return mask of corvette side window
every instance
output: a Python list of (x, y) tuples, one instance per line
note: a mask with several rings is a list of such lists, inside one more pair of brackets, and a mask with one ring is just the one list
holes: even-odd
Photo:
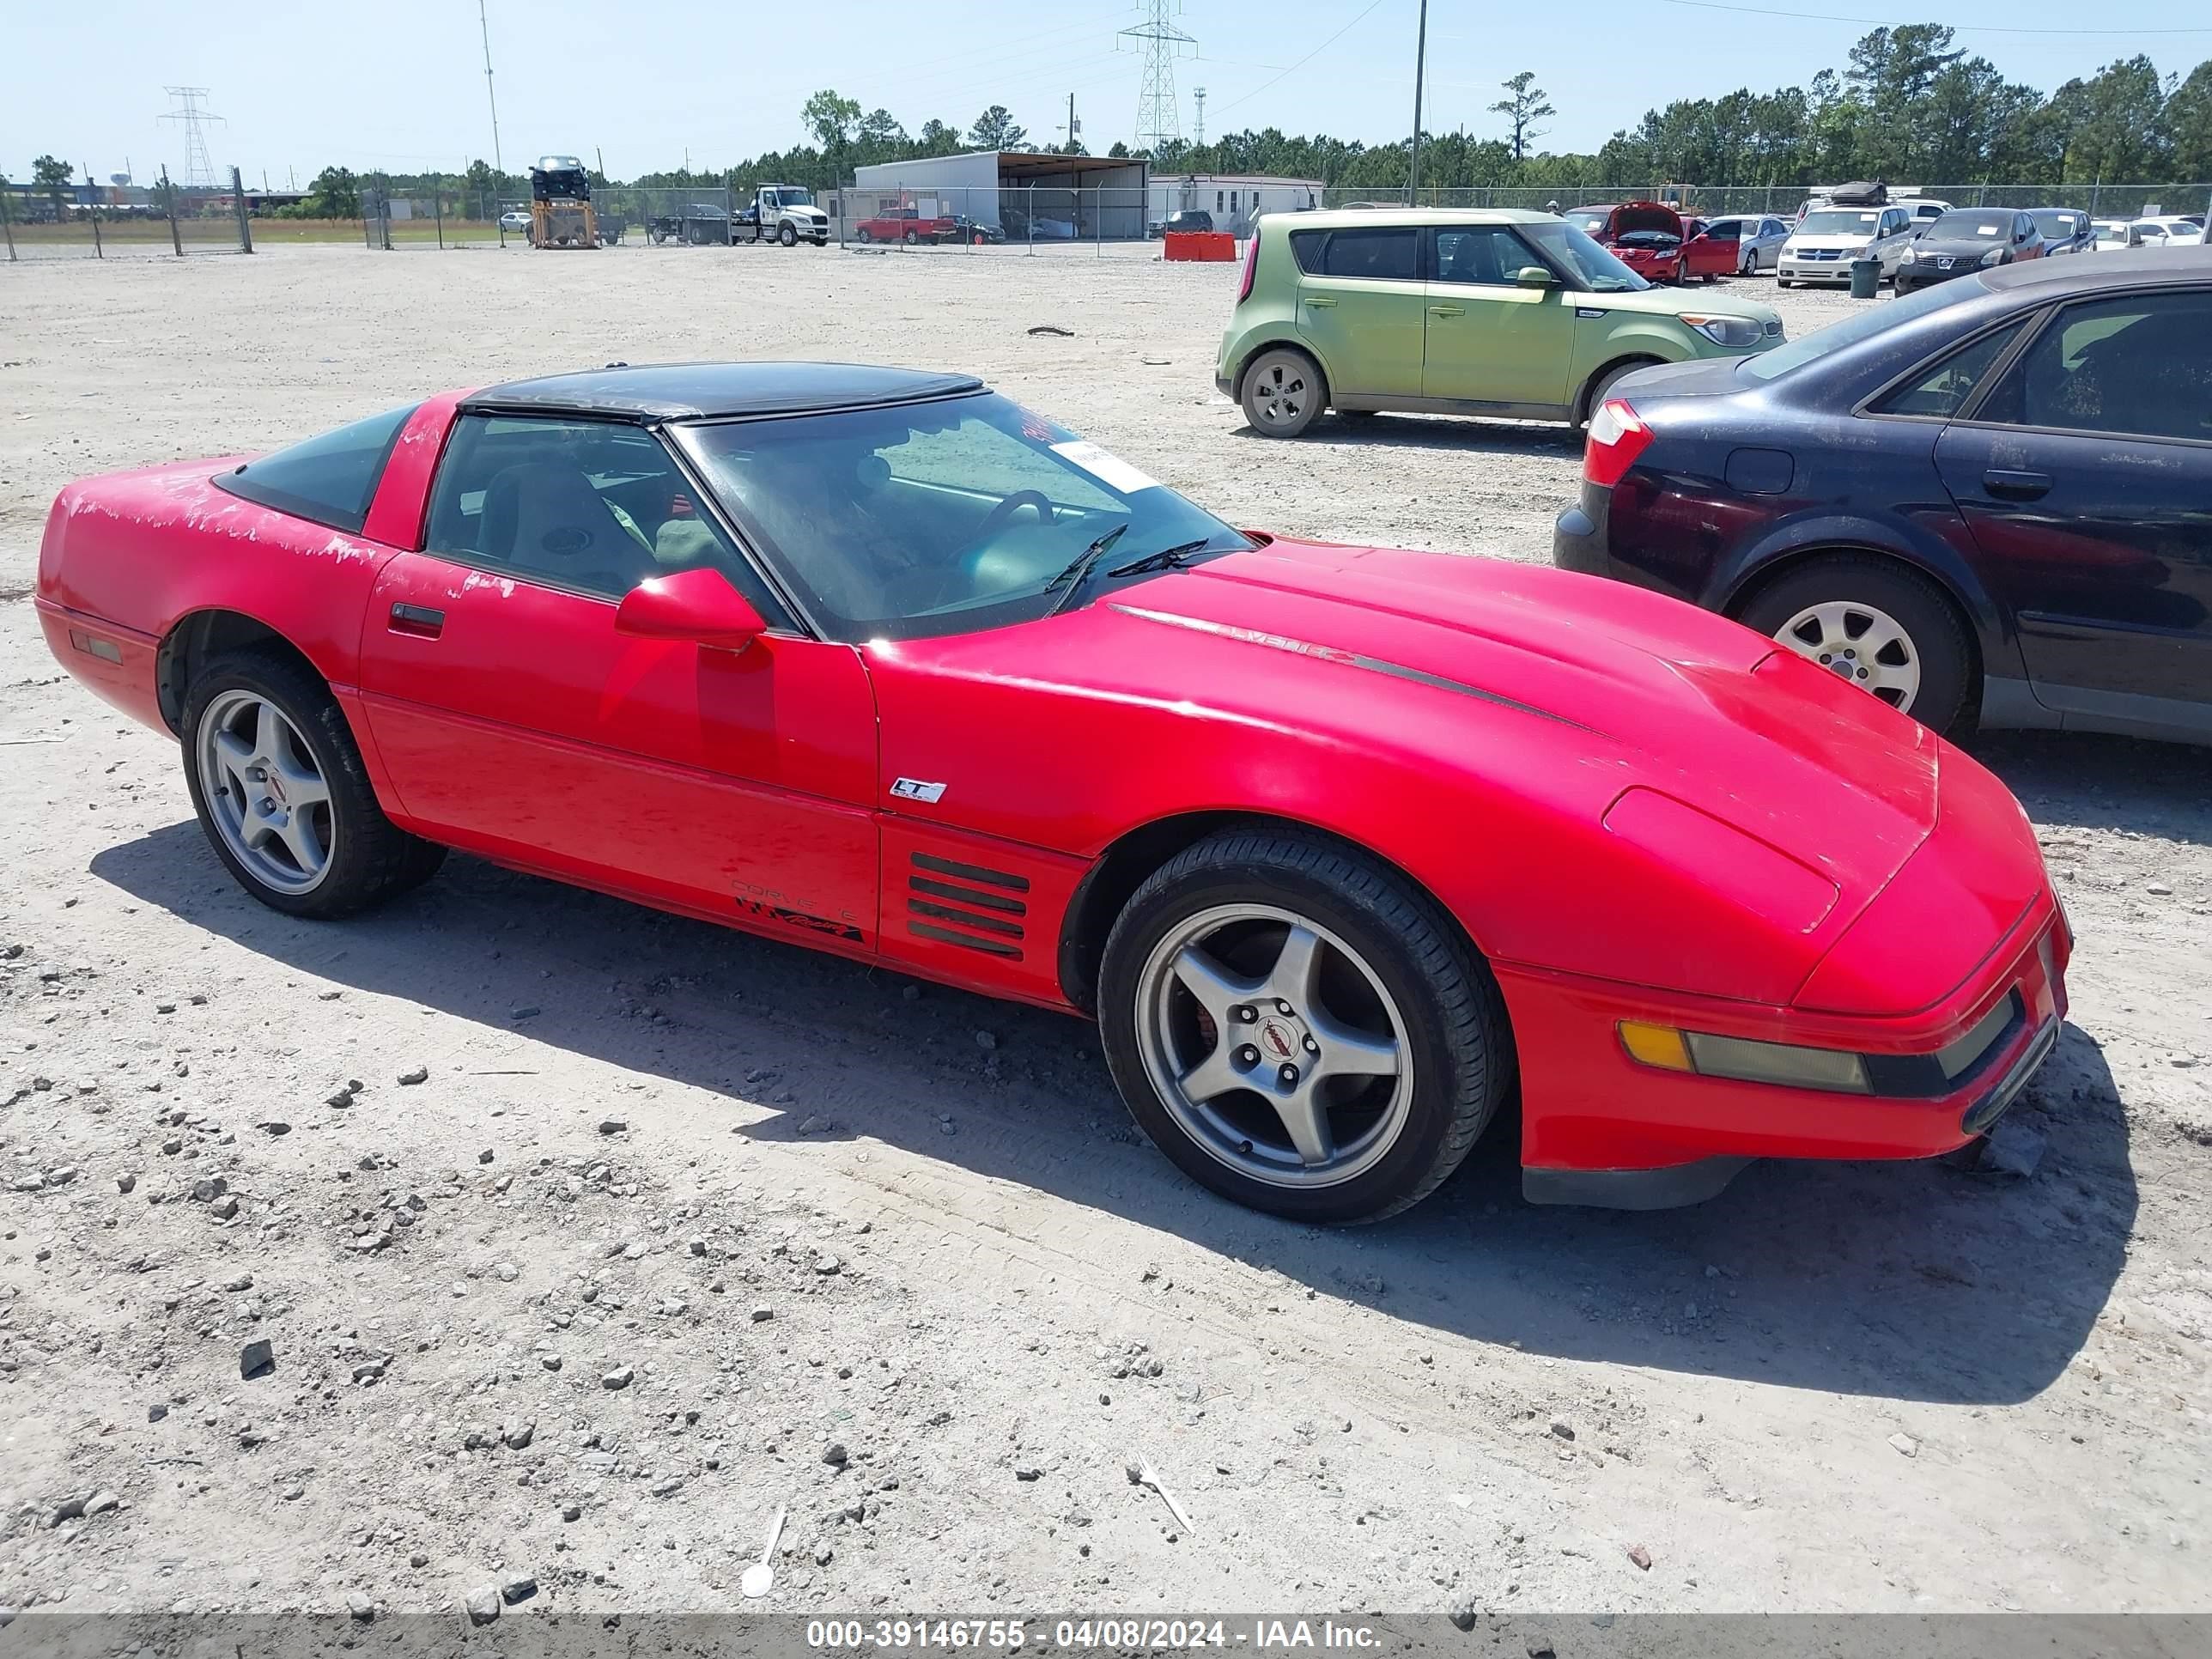
[(786, 613), (704, 509), (655, 434), (628, 422), (471, 416), (459, 421), (431, 495), (428, 550), (548, 585), (617, 599), (648, 577), (702, 566), (719, 569), (774, 626)]
[(362, 530), (391, 450), (416, 406), (412, 405), (350, 424), (273, 453), (218, 477), (214, 482), (226, 492), (312, 522), (356, 533)]
[(1933, 368), (1891, 393), (1875, 407), (1880, 413), (1949, 417), (1963, 406), (2020, 331), (2022, 324), (2015, 323), (1990, 333), (1943, 356)]

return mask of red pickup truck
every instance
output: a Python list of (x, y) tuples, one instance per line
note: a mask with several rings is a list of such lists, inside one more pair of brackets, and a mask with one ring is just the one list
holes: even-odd
[(859, 242), (902, 241), (908, 244), (957, 240), (960, 234), (960, 222), (953, 215), (924, 216), (919, 209), (911, 205), (879, 210), (878, 215), (858, 222), (854, 234)]

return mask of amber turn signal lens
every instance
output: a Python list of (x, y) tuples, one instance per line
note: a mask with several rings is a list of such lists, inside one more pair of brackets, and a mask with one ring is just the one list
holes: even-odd
[(1694, 1069), (1682, 1033), (1675, 1029), (1637, 1022), (1620, 1021), (1616, 1028), (1624, 1048), (1632, 1059), (1652, 1066), (1686, 1072)]

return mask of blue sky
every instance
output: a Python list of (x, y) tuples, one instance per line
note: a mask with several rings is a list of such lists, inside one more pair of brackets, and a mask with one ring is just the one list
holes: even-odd
[[(932, 6), (898, 0), (822, 0), (787, 8), (670, 0), (489, 0), (503, 155), (509, 166), (548, 149), (602, 154), (617, 178), (677, 163), (720, 164), (800, 141), (799, 105), (821, 86), (890, 111), (914, 131), (933, 116), (965, 127), (990, 102), (1005, 102), (1037, 141), (1058, 141), (1071, 90), (1091, 149), (1133, 137), (1141, 59), (1115, 33), (1140, 21), (1133, 4), (1077, 0), (1051, 6), (988, 0)], [(203, 84), (226, 124), (212, 131), (213, 158), (281, 184), (334, 161), (360, 168), (458, 167), (492, 149), (476, 5), (470, 0), (384, 0), (370, 8), (313, 1), (228, 0), (223, 7), (88, 1), (16, 9), (0, 40), (0, 171), (21, 179), (33, 155), (53, 150), (103, 176), (130, 163), (142, 180), (185, 159), (181, 135), (159, 120), (168, 84)], [(1804, 82), (1878, 22), (1930, 20), (2000, 28), (1961, 33), (1961, 43), (2043, 90), (2137, 51), (2183, 73), (2212, 53), (2212, 15), (2198, 0), (2116, 0), (2109, 13), (2056, 0), (1984, 0), (1887, 14), (1879, 0), (1745, 0), (1774, 10), (1822, 13), (1845, 21), (1763, 15), (1659, 0), (1581, 0), (1565, 5), (1431, 0), (1426, 125), (1496, 135), (1498, 82), (1529, 68), (1558, 107), (1546, 146), (1587, 149), (1669, 98)], [(1416, 0), (1188, 0), (1178, 22), (1197, 42), (1174, 65), (1186, 137), (1193, 129), (1192, 88), (1207, 88), (1207, 132), (1267, 125), (1378, 141), (1409, 127)]]

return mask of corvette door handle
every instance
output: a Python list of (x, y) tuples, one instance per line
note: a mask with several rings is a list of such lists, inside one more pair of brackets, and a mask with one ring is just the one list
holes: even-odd
[(1446, 318), (1465, 315), (1464, 307), (1454, 306), (1432, 306), (1428, 308), (1430, 315)]
[(1334, 298), (1328, 296), (1308, 296), (1304, 302), (1309, 306), (1318, 308), (1334, 307), (1338, 303)]
[(2002, 500), (2033, 501), (2047, 494), (2053, 485), (2053, 479), (2048, 475), (2032, 471), (1995, 469), (1984, 471), (1984, 484), (1989, 494)]
[(441, 635), (446, 616), (442, 611), (404, 603), (395, 603), (390, 607), (389, 631), (428, 639), (435, 639)]

